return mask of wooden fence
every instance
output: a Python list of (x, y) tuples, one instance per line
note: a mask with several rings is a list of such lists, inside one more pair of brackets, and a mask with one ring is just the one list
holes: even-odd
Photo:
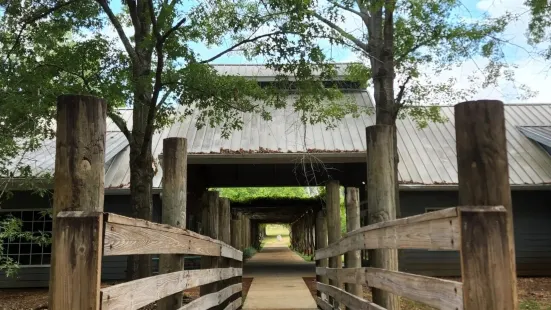
[[(317, 275), (326, 277), (339, 283), (360, 283), (440, 309), (456, 310), (461, 309), (510, 309), (513, 303), (510, 289), (514, 282), (511, 278), (510, 250), (507, 235), (507, 212), (503, 206), (478, 208), (474, 207), (462, 207), (450, 208), (415, 216), (369, 225), (348, 233), (341, 240), (322, 249), (316, 250), (315, 259), (319, 260), (336, 256), (352, 251), (367, 249), (407, 249), (452, 250), (460, 251), (462, 275), (462, 282), (459, 282), (376, 268), (345, 268), (341, 269), (322, 267), (315, 268)], [(330, 296), (330, 300), (343, 305), (350, 309), (385, 309), (360, 297), (351, 294), (338, 287), (318, 282), (317, 291)], [(317, 303), (321, 309), (333, 309), (333, 305), (324, 298), (317, 297)]]
[[(54, 229), (56, 264), (53, 285), (52, 309), (137, 309), (171, 295), (179, 293), (187, 289), (236, 277), (242, 276), (242, 252), (220, 241), (183, 229), (138, 219), (130, 218), (110, 213), (74, 211), (63, 211), (57, 215), (57, 224)], [(240, 267), (217, 268), (198, 270), (185, 270), (153, 276), (106, 287), (100, 288), (102, 256), (127, 255), (142, 255), (145, 254), (187, 254), (227, 258), (240, 263), (231, 265)], [(242, 291), (242, 285), (239, 283), (230, 285), (210, 294), (204, 295), (179, 309), (207, 309), (224, 304), (232, 296)], [(225, 310), (239, 309), (243, 301), (239, 296), (226, 306)]]

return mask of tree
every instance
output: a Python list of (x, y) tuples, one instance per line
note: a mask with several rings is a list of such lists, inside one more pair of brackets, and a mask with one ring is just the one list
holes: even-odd
[[(40, 103), (39, 119), (50, 120), (56, 96), (65, 93), (91, 94), (105, 98), (109, 104), (107, 113), (128, 139), (130, 148), (130, 181), (131, 203), (134, 218), (152, 219), (152, 183), (154, 159), (152, 155), (151, 142), (155, 130), (195, 110), (201, 111), (196, 125), (222, 126), (224, 136), (241, 126), (240, 112), (254, 112), (269, 120), (271, 110), (284, 107), (287, 103), (287, 93), (290, 87), (299, 94), (293, 105), (301, 114), (303, 123), (322, 122), (332, 127), (344, 114), (357, 112), (358, 108), (352, 103), (335, 103), (343, 97), (335, 87), (325, 87), (322, 82), (335, 74), (334, 66), (326, 64), (324, 55), (314, 43), (315, 38), (294, 34), (301, 31), (303, 13), (286, 10), (273, 11), (250, 0), (207, 0), (191, 2), (179, 1), (127, 0), (119, 1), (53, 0), (0, 1), (0, 7), (3, 11), (0, 23), (2, 64), (1, 73), (2, 105), (29, 107), (29, 103)], [(214, 70), (209, 64), (227, 53), (240, 53), (249, 58), (263, 57), (269, 67), (279, 70), (282, 74), (272, 86), (263, 87), (247, 78), (223, 75)], [(151, 260), (145, 255), (138, 259), (130, 258), (128, 268), (129, 279), (149, 276)], [(193, 43), (201, 43), (208, 46), (221, 45), (225, 40), (230, 42), (225, 50), (211, 57), (202, 58), (193, 48)], [(115, 109), (121, 106), (130, 106), (133, 110), (132, 126), (126, 123)], [(178, 104), (186, 108), (182, 116), (176, 113)]]
[(547, 43), (547, 44), (540, 54), (547, 60), (551, 60), (551, 43), (551, 33), (550, 29), (551, 25), (551, 6), (547, 0), (526, 0), (524, 4), (528, 6), (531, 16), (531, 18), (528, 27), (528, 35), (529, 43), (536, 45), (543, 43)]
[[(365, 60), (366, 65), (349, 66), (350, 75), (373, 86), (375, 105), (376, 123), (394, 127), (394, 141), (382, 141), (393, 145), (395, 182), (394, 193), (396, 200), (394, 208), (399, 207), (398, 182), (398, 155), (396, 131), (396, 119), (409, 114), (417, 120), (421, 127), (429, 121), (444, 121), (437, 106), (444, 103), (456, 103), (473, 94), (474, 88), (457, 89), (454, 79), (440, 80), (430, 78), (456, 65), (478, 56), (488, 59), (484, 81), (472, 81), (483, 87), (496, 85), (500, 76), (512, 78), (502, 47), (509, 43), (500, 36), (511, 17), (507, 15), (500, 18), (466, 19), (458, 13), (462, 6), (461, 1), (453, 0), (338, 0), (285, 2), (273, 0), (269, 4), (279, 10), (290, 9), (304, 14), (304, 29), (317, 29), (316, 35), (327, 38), (331, 43), (349, 48)], [(374, 301), (387, 309), (399, 309), (399, 300), (380, 290), (374, 290)], [(345, 24), (355, 19), (362, 27), (352, 29)], [(392, 171), (387, 167), (376, 167), (385, 171)], [(310, 35), (306, 30), (304, 36)]]

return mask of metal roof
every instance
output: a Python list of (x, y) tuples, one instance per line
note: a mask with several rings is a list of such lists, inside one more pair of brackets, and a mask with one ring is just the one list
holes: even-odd
[[(195, 120), (198, 115), (193, 115), (162, 130), (155, 133), (152, 144), (154, 158), (158, 158), (162, 151), (162, 139), (169, 137), (186, 137), (188, 141), (189, 160), (204, 159), (206, 164), (212, 162), (214, 157), (239, 157), (242, 163), (247, 163), (247, 157), (254, 157), (257, 163), (273, 158), (292, 156), (297, 153), (314, 152), (322, 157), (330, 154), (333, 159), (342, 157), (343, 162), (362, 162), (365, 158), (365, 127), (373, 125), (375, 120), (373, 115), (363, 115), (358, 118), (346, 116), (334, 130), (327, 130), (323, 124), (305, 126), (299, 122), (298, 116), (291, 107), (284, 110), (274, 111), (272, 121), (263, 121), (260, 116), (247, 113), (241, 113), (244, 125), (242, 130), (236, 131), (227, 139), (223, 139), (220, 134), (220, 128), (195, 128)], [(430, 123), (425, 129), (418, 129), (415, 121), (408, 117), (397, 121), (400, 163), (398, 168), (400, 182), (404, 184), (434, 185), (457, 184), (457, 169), (453, 107), (444, 105), (440, 110), (449, 120), (444, 123)], [(551, 184), (551, 157), (541, 146), (527, 138), (519, 129), (536, 126), (551, 127), (551, 104), (523, 104), (519, 105), (505, 105), (505, 110), (511, 185), (532, 185)], [(105, 188), (128, 188), (130, 179), (129, 168), (129, 148), (126, 139), (109, 119), (107, 126), (106, 167)], [(44, 142), (44, 146), (37, 151), (23, 155), (22, 163), (29, 163), (35, 172), (54, 172), (55, 142), (52, 140)], [(366, 91), (356, 91), (346, 94), (362, 106), (372, 107), (371, 99)], [(156, 188), (161, 187), (162, 169), (156, 164), (157, 171), (153, 181)], [(122, 117), (131, 122), (132, 110), (121, 110)]]
[[(219, 73), (229, 75), (236, 75), (245, 77), (252, 78), (260, 82), (274, 81), (277, 75), (290, 75), (288, 74), (282, 73), (266, 67), (265, 65), (239, 64), (216, 64), (212, 65)], [(336, 80), (342, 80), (346, 75), (346, 70), (349, 64), (350, 63), (335, 63), (335, 69), (337, 73), (337, 76)], [(320, 74), (314, 70), (313, 74), (314, 76)]]
[(551, 147), (551, 126), (519, 126), (520, 131), (529, 138), (547, 147)]

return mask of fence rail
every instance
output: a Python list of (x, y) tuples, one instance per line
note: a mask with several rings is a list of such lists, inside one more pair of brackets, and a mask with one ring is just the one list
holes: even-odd
[[(439, 249), (460, 251), (463, 283), (459, 282), (376, 268), (332, 268), (320, 267), (316, 268), (316, 274), (333, 280), (337, 283), (364, 283), (371, 287), (383, 290), (440, 309), (511, 309), (508, 286), (515, 285), (505, 277), (501, 278), (499, 274), (510, 269), (509, 260), (511, 253), (507, 239), (507, 212), (503, 206), (478, 208), (474, 207), (457, 207), (391, 221), (382, 222), (364, 227), (348, 233), (339, 241), (315, 252), (315, 259), (320, 260), (357, 250), (386, 248), (395, 249)], [(385, 309), (366, 300), (351, 294), (337, 287), (318, 282), (317, 287), (318, 291), (331, 297), (334, 301), (351, 309)], [(470, 297), (473, 290), (483, 290), (488, 291), (483, 300)], [(319, 297), (317, 301), (320, 308), (331, 309), (332, 305)], [(493, 281), (482, 281), (479, 277), (480, 272), (494, 275)]]
[[(71, 211), (65, 211), (58, 214), (54, 233), (56, 245), (55, 249), (59, 264), (65, 264), (65, 268), (56, 270), (54, 285), (64, 286), (53, 298), (55, 309), (68, 309), (78, 304), (80, 309), (100, 309), (104, 310), (127, 309), (137, 309), (171, 295), (195, 287), (241, 276), (242, 268), (231, 267), (196, 270), (185, 270), (158, 275), (119, 284), (100, 289), (101, 271), (101, 257), (118, 255), (165, 254), (189, 254), (228, 258), (242, 263), (243, 257), (242, 252), (220, 241), (186, 230), (143, 220), (126, 217), (110, 213)], [(242, 291), (242, 284), (238, 283), (221, 289), (217, 292), (203, 296), (179, 309), (206, 309), (223, 304), (230, 297)], [(228, 304), (227, 309), (236, 309), (242, 305), (240, 297)]]

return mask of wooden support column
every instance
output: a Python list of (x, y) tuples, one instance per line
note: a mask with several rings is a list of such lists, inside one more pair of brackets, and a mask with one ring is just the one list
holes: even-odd
[[(241, 233), (242, 227), (240, 218), (242, 217), (238, 214), (233, 214), (231, 220), (231, 246), (237, 249), (241, 249), (241, 240), (242, 242)], [(237, 268), (243, 268), (243, 262), (235, 260), (232, 260), (232, 267)], [(235, 277), (231, 283), (234, 284), (242, 283), (242, 277)], [(233, 299), (242, 298), (242, 292), (239, 292), (238, 295)]]
[[(187, 142), (185, 138), (168, 138), (163, 140), (163, 155), (162, 202), (162, 223), (174, 227), (186, 229), (186, 206), (187, 196), (186, 192), (187, 164)], [(159, 257), (159, 272), (162, 274), (184, 270), (184, 262), (183, 255), (173, 254), (161, 254)], [(160, 300), (157, 304), (159, 310), (177, 309), (182, 306), (182, 292), (166, 297)]]
[[(493, 206), (504, 206), (507, 211), (506, 225), (497, 215), (491, 220), (462, 215), (462, 230), (470, 222), (471, 231), (465, 231), (463, 235), (461, 256), (464, 300), (466, 309), (518, 309), (518, 299), (517, 295), (513, 219), (513, 214), (509, 181), (506, 133), (503, 102), (488, 100), (458, 103), (455, 107), (455, 119), (459, 188), (459, 203), (463, 206), (475, 206), (485, 208)], [(499, 246), (503, 237), (507, 238), (504, 251), (500, 251)]]
[[(230, 224), (231, 220), (230, 203), (229, 198), (219, 198), (219, 236), (219, 240), (227, 244), (231, 244), (231, 228)], [(225, 268), (232, 267), (232, 260), (228, 258), (219, 257), (219, 268)], [(227, 280), (220, 281), (219, 290), (223, 289), (230, 285), (234, 283), (234, 279), (229, 279)], [(229, 298), (217, 308), (224, 309), (227, 305), (230, 300)]]
[[(393, 141), (394, 130), (393, 126), (387, 125), (375, 125), (366, 128), (367, 150), (367, 170), (368, 208), (368, 224), (373, 224), (384, 221), (388, 221), (396, 219), (396, 204), (395, 179), (394, 166), (395, 168)], [(398, 271), (398, 253), (396, 249), (378, 249), (369, 251), (369, 259), (372, 267), (381, 268), (393, 271)], [(400, 302), (398, 296), (389, 293), (383, 290), (373, 288), (373, 302), (389, 310), (400, 310)]]
[(64, 95), (57, 98), (57, 119), (53, 206), (53, 232), (50, 280), (49, 304), (51, 309), (99, 309), (99, 305), (102, 253), (101, 248), (102, 222), (96, 217), (83, 218), (83, 222), (70, 223), (57, 219), (58, 214), (63, 211), (101, 212), (104, 208), (104, 185), (106, 122), (106, 101), (95, 97), (75, 95)]
[[(326, 194), (327, 216), (326, 215), (327, 227), (328, 243), (331, 244), (338, 242), (341, 238), (340, 202), (340, 186), (339, 182), (335, 180), (330, 180), (326, 186)], [(329, 268), (342, 268), (342, 263), (341, 256), (340, 255), (329, 258)], [(343, 283), (330, 279), (329, 284), (336, 287), (343, 288)], [(338, 307), (338, 303), (334, 301), (333, 307)]]
[[(315, 245), (316, 249), (321, 249), (327, 247), (328, 245), (327, 227), (326, 224), (325, 213), (323, 210), (319, 210), (316, 215), (315, 234), (316, 240)], [(328, 259), (326, 258), (320, 260), (316, 260), (316, 267), (328, 267)], [(328, 284), (328, 278), (325, 276), (316, 275), (316, 281), (321, 283)], [(317, 294), (321, 297), (321, 294), (318, 290)]]
[[(359, 189), (350, 187), (346, 189), (346, 216), (347, 232), (349, 232), (360, 228), (360, 219), (359, 212), (360, 214), (359, 195)], [(361, 253), (358, 249), (358, 251), (351, 251), (345, 254), (345, 268), (361, 268)], [(363, 295), (361, 284), (355, 283), (347, 283), (345, 286), (347, 292), (363, 298), (362, 293)]]
[[(207, 191), (205, 196), (202, 213), (202, 222), (203, 234), (214, 239), (219, 239), (219, 192), (215, 191)], [(203, 256), (201, 259), (201, 269), (219, 268), (219, 257), (213, 257)], [(203, 296), (207, 294), (213, 293), (218, 291), (218, 283), (210, 283), (212, 284), (207, 284), (200, 287), (200, 295)]]

